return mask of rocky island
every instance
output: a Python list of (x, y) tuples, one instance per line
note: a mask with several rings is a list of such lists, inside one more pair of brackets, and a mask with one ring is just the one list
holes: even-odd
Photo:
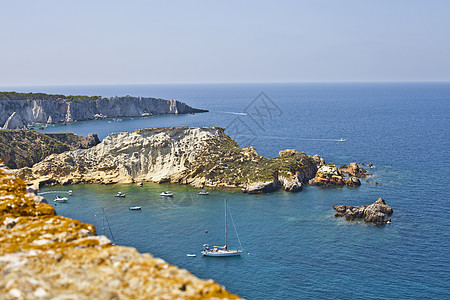
[(226, 291), (223, 287), (211, 280), (200, 280), (185, 270), (180, 269), (148, 254), (140, 254), (134, 248), (111, 245), (110, 241), (104, 236), (97, 236), (94, 226), (56, 215), (52, 206), (42, 202), (42, 198), (35, 194), (36, 190), (27, 187), (23, 181), (16, 177), (0, 160), (0, 274), (0, 299), (211, 299), (236, 299), (240, 297)]
[(118, 183), (157, 182), (161, 183), (166, 182), (189, 184), (195, 187), (207, 187), (241, 189), (248, 193), (267, 193), (282, 188), (291, 191), (299, 191), (304, 183), (315, 176), (318, 164), (324, 161), (317, 156), (312, 157), (294, 150), (281, 151), (278, 157), (268, 158), (258, 155), (253, 147), (242, 148), (219, 127), (171, 127), (142, 129), (131, 132), (112, 133), (94, 147), (69, 151), (59, 154), (53, 154), (31, 167), (26, 167), (17, 171), (18, 176), (39, 186), (61, 184), (96, 183), (109, 184)]
[(30, 93), (0, 92), (0, 128), (7, 129), (24, 128), (31, 124), (38, 123), (63, 123), (99, 119), (125, 117), (137, 117), (168, 114), (182, 114), (206, 112), (208, 110), (193, 108), (182, 102), (175, 100), (167, 100), (154, 98), (136, 97), (129, 96), (119, 97), (103, 98), (99, 96), (75, 96), (55, 95), (40, 93)]

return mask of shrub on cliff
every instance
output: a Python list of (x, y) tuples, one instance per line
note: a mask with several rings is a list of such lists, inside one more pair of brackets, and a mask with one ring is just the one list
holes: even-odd
[(61, 133), (45, 134), (37, 132), (33, 130), (19, 129), (13, 129), (11, 130), (0, 130), (0, 157), (8, 167), (13, 169), (25, 167), (30, 167), (34, 164), (42, 160), (46, 157), (54, 153), (60, 153), (81, 148), (88, 148), (100, 143), (96, 135), (90, 135), (87, 137), (81, 137), (71, 133)]

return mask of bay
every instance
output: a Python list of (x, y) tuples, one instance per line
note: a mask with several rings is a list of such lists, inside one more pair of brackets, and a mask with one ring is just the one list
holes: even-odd
[[(83, 136), (94, 131), (102, 138), (113, 132), (149, 127), (178, 126), (221, 126), (243, 146), (253, 145), (259, 154), (270, 157), (278, 155), (279, 150), (293, 148), (311, 155), (317, 154), (338, 165), (356, 162), (373, 163), (376, 167), (370, 170), (375, 176), (357, 189), (308, 187), (300, 193), (277, 192), (272, 194), (255, 196), (213, 191), (206, 197), (197, 196), (197, 191), (187, 186), (147, 184), (142, 188), (129, 185), (102, 186), (86, 185), (47, 188), (42, 190), (50, 201), (55, 194), (71, 189), (75, 192), (68, 203), (55, 206), (58, 214), (94, 224), (98, 233), (102, 234), (101, 207), (105, 208), (117, 244), (135, 247), (141, 252), (149, 252), (191, 272), (201, 278), (212, 278), (231, 291), (249, 299), (312, 298), (357, 298), (376, 299), (388, 297), (426, 299), (448, 298), (450, 294), (449, 215), (449, 198), (447, 172), (450, 154), (450, 83), (423, 83), (293, 84), (158, 85), (35, 87), (20, 87), (13, 90), (23, 91), (110, 96), (121, 95), (158, 97), (181, 100), (192, 106), (211, 110), (203, 114), (92, 121), (45, 127), (44, 132), (70, 131)], [(335, 218), (332, 204), (358, 205), (371, 203), (381, 196), (394, 209), (393, 224), (377, 226)], [(199, 256), (202, 244), (223, 244), (223, 198), (228, 200), (245, 252), (242, 257), (219, 259)], [(173, 199), (161, 199), (159, 192), (171, 189), (175, 194)], [(124, 200), (113, 196), (119, 190), (129, 195)], [(128, 211), (130, 205), (142, 205), (142, 211)], [(265, 105), (257, 98), (261, 91), (266, 94)], [(231, 244), (237, 247), (239, 242), (230, 234)], [(198, 253), (197, 258), (186, 257), (186, 253)]]

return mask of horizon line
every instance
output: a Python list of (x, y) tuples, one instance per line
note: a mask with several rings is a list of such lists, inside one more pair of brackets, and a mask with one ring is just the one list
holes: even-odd
[(27, 84), (4, 86), (0, 86), (0, 89), (6, 88), (35, 87), (58, 87), (81, 86), (121, 86), (136, 85), (134, 86), (142, 85), (140, 86), (149, 85), (224, 85), (253, 84), (397, 84), (420, 83), (450, 83), (450, 79), (449, 81), (272, 81), (250, 82), (190, 82), (168, 83), (87, 83), (65, 84), (57, 84), (53, 85), (49, 84)]

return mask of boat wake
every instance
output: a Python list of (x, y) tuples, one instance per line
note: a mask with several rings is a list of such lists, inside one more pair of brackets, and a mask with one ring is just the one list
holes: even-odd
[(69, 193), (69, 191), (48, 191), (46, 192), (42, 192), (42, 193), (40, 192), (37, 194), (42, 195), (46, 194), (59, 193), (57, 194)]
[(249, 137), (256, 138), (254, 137), (271, 139), (288, 140), (297, 140), (312, 141), (316, 141), (335, 142), (343, 142), (347, 141), (346, 139), (342, 138), (338, 139), (324, 138), (311, 138), (291, 137), (276, 136), (266, 135), (259, 135), (255, 136), (243, 134), (239, 134), (236, 136), (243, 137)]
[(242, 112), (233, 112), (221, 111), (217, 111), (217, 113), (231, 114), (236, 115), (240, 115), (245, 116), (249, 114)]

